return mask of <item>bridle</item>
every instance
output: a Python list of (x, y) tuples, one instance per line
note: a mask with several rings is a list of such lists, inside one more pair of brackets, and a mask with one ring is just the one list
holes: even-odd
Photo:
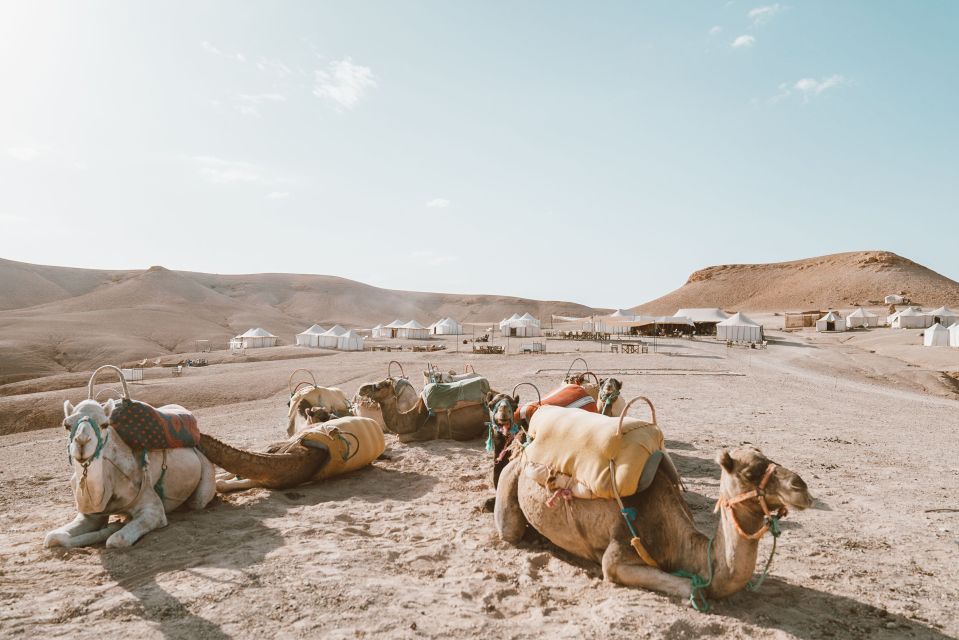
[[(749, 540), (760, 540), (767, 532), (772, 531), (774, 537), (778, 537), (779, 533), (778, 521), (788, 515), (788, 510), (785, 505), (779, 507), (775, 514), (771, 511), (766, 500), (766, 492), (765, 488), (777, 467), (775, 463), (770, 463), (757, 487), (732, 498), (721, 495), (716, 505), (716, 510), (722, 507), (728, 511), (731, 520), (738, 534), (742, 537)], [(753, 533), (746, 533), (739, 522), (735, 511), (734, 506), (752, 499), (757, 500), (764, 514), (763, 525)]]
[(607, 395), (602, 393), (602, 388), (599, 394), (599, 401), (603, 403), (603, 407), (601, 412), (603, 415), (607, 415), (606, 412), (612, 405), (620, 396), (620, 391), (621, 390), (617, 389)]

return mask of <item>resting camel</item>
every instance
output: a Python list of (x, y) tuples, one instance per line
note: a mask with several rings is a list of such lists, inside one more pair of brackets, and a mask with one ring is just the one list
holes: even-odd
[(368, 383), (360, 387), (357, 393), (361, 397), (377, 402), (380, 406), (385, 423), (389, 430), (398, 434), (400, 442), (423, 441), (444, 438), (459, 440), (468, 440), (480, 437), (486, 432), (487, 410), (482, 402), (460, 408), (450, 412), (431, 414), (421, 396), (415, 406), (407, 411), (399, 410), (397, 399), (397, 378), (388, 378), (376, 383)]
[[(215, 495), (214, 467), (201, 452), (194, 448), (178, 448), (147, 451), (145, 458), (134, 453), (109, 424), (109, 418), (115, 406), (113, 398), (102, 404), (89, 398), (75, 406), (65, 400), (63, 426), (70, 432), (69, 453), (74, 472), (71, 482), (78, 514), (72, 522), (48, 533), (43, 546), (77, 547), (93, 545), (105, 541), (108, 548), (129, 547), (146, 533), (167, 525), (167, 513), (185, 504), (192, 509), (203, 509)], [(109, 522), (110, 515), (119, 515), (124, 521)]]
[(339, 416), (352, 415), (352, 407), (345, 393), (337, 387), (329, 388), (305, 384), (292, 393), (289, 403), (287, 435), (291, 436), (307, 424), (306, 415), (306, 409), (314, 407), (326, 408), (326, 410)]
[[(393, 430), (386, 424), (380, 404), (369, 398), (356, 394), (353, 399), (353, 407), (356, 415), (370, 418), (377, 422), (384, 433), (389, 433)], [(410, 382), (404, 378), (394, 378), (395, 383), (397, 410), (402, 413), (415, 407), (419, 400), (419, 396)]]
[(488, 451), (492, 445), (493, 463), (491, 479), (492, 487), (496, 488), (502, 471), (510, 461), (514, 442), (521, 444), (525, 439), (525, 433), (519, 424), (514, 421), (515, 412), (520, 405), (519, 395), (511, 395), (504, 393), (495, 393), (491, 391), (487, 397), (487, 404), (490, 408), (490, 440), (487, 446)]
[(621, 398), (622, 382), (612, 377), (600, 380), (597, 402), (597, 408), (600, 413), (607, 416), (617, 416), (621, 414), (626, 402)]
[(768, 529), (778, 535), (778, 518), (785, 515), (787, 508), (806, 509), (814, 503), (801, 476), (767, 459), (757, 448), (722, 450), (716, 458), (721, 470), (718, 529), (711, 537), (699, 532), (678, 487), (661, 465), (646, 490), (623, 498), (624, 510), (634, 509), (637, 516), (632, 524), (649, 560), (644, 560), (631, 544), (633, 537), (616, 500), (565, 498), (551, 508), (546, 503), (556, 496), (523, 472), (526, 465), (523, 455), (513, 460), (503, 470), (497, 490), (494, 510), (496, 529), (503, 540), (518, 544), (528, 523), (557, 546), (577, 556), (600, 563), (606, 580), (624, 585), (640, 587), (690, 599), (697, 609), (709, 608), (706, 598), (725, 598), (743, 589), (755, 571), (759, 541)]

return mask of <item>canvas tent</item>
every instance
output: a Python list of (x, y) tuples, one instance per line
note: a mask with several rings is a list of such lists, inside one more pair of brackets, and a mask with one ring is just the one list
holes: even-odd
[(933, 323), (939, 323), (944, 327), (948, 327), (957, 322), (959, 322), (959, 312), (950, 309), (947, 307), (943, 306), (931, 311), (926, 314), (931, 317)]
[(399, 327), (396, 332), (396, 337), (410, 339), (427, 339), (429, 336), (429, 330), (414, 319), (413, 319)]
[(924, 346), (949, 346), (949, 337), (950, 331), (937, 322), (929, 328), (925, 330), (923, 337), (923, 342)]
[(312, 326), (295, 336), (295, 344), (298, 346), (317, 347), (319, 346), (317, 337), (327, 330), (317, 324), (313, 324)]
[(846, 316), (846, 328), (863, 327), (877, 327), (879, 323), (879, 316), (863, 309), (861, 307)]
[(230, 349), (241, 348), (245, 349), (254, 348), (272, 347), (276, 345), (278, 338), (264, 329), (258, 327), (252, 328), (230, 340)]
[(338, 340), (339, 337), (347, 333), (347, 329), (338, 324), (327, 331), (317, 336), (318, 342), (318, 346), (322, 348), (333, 349), (337, 348)]
[(841, 332), (845, 331), (846, 326), (840, 314), (834, 311), (830, 311), (816, 322), (816, 330), (820, 332), (830, 331)]
[(405, 323), (398, 319), (395, 320), (386, 325), (378, 325), (372, 329), (372, 336), (375, 338), (399, 338), (399, 332), (405, 325)]
[(764, 336), (763, 331), (763, 327), (740, 312), (738, 312), (729, 318), (717, 324), (717, 339), (733, 342), (758, 343), (763, 341)]
[(924, 328), (931, 326), (932, 322), (932, 316), (926, 315), (922, 311), (915, 307), (910, 307), (898, 312), (889, 317), (889, 325), (895, 329)]
[(671, 334), (677, 332), (685, 334), (691, 334), (695, 327), (694, 322), (685, 316), (635, 316), (632, 320), (622, 323), (627, 327), (630, 334), (651, 336)]
[(679, 310), (673, 315), (677, 317), (688, 317), (694, 324), (697, 334), (704, 335), (714, 335), (719, 322), (729, 318), (729, 315), (718, 308), (684, 308)]
[(391, 330), (387, 328), (380, 324), (372, 328), (371, 334), (373, 338), (387, 338), (391, 337)]
[(448, 317), (440, 320), (432, 324), (429, 328), (431, 334), (436, 335), (461, 335), (463, 332), (462, 326), (456, 321)]
[(364, 342), (362, 337), (353, 330), (349, 330), (337, 337), (336, 349), (344, 351), (362, 351)]
[(515, 313), (510, 317), (500, 322), (500, 328), (502, 335), (516, 337), (536, 337), (541, 336), (541, 332), (540, 321), (532, 316), (528, 312), (521, 316)]
[(959, 322), (949, 327), (949, 345), (952, 347), (959, 347)]
[(894, 295), (887, 295), (884, 300), (885, 304), (901, 304), (905, 303), (905, 298), (901, 295), (892, 294)]

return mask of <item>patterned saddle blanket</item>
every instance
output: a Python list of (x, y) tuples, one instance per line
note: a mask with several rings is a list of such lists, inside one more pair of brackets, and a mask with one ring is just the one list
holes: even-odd
[(119, 437), (132, 449), (149, 449), (188, 448), (195, 447), (199, 444), (201, 436), (195, 416), (181, 405), (167, 405), (156, 408), (142, 402), (123, 399), (110, 414), (110, 424)]
[(522, 420), (529, 421), (537, 410), (542, 406), (556, 406), (570, 408), (577, 408), (597, 414), (596, 399), (583, 386), (575, 384), (565, 384), (542, 398), (541, 402), (531, 402), (521, 405), (514, 413), (514, 421), (518, 423)]

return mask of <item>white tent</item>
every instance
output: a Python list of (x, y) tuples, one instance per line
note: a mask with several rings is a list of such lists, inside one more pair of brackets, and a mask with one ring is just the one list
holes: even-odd
[(430, 333), (428, 329), (413, 319), (399, 327), (396, 332), (396, 337), (410, 339), (428, 339)]
[(952, 347), (959, 347), (959, 322), (949, 327), (949, 345)]
[(318, 346), (322, 348), (333, 349), (337, 348), (339, 337), (347, 333), (349, 331), (340, 325), (336, 325), (324, 333), (317, 336)]
[(718, 308), (684, 308), (679, 310), (673, 315), (677, 317), (687, 317), (696, 324), (705, 323), (718, 323), (729, 318), (728, 314)]
[(523, 337), (537, 337), (542, 335), (541, 330), (540, 321), (532, 316), (528, 312), (521, 316), (516, 314), (500, 322), (500, 328), (501, 332), (504, 336)]
[(248, 331), (231, 339), (230, 344), (230, 348), (256, 348), (271, 347), (275, 346), (278, 339), (276, 336), (261, 328), (250, 328)]
[(629, 319), (634, 318), (636, 314), (627, 310), (619, 309), (611, 314), (610, 314), (609, 318), (620, 318)]
[(897, 329), (920, 328), (926, 328), (932, 325), (932, 317), (924, 313), (916, 307), (909, 307), (890, 316), (889, 323), (891, 327)]
[(898, 295), (892, 294), (894, 295), (887, 295), (884, 300), (885, 304), (904, 304), (905, 300), (904, 296)]
[(929, 328), (925, 330), (923, 337), (923, 342), (924, 346), (948, 346), (950, 338), (950, 331), (937, 322)]
[(738, 312), (729, 318), (717, 324), (717, 338), (721, 340), (736, 342), (758, 343), (763, 341), (764, 336), (763, 331), (763, 327), (740, 312)]
[(943, 306), (925, 314), (932, 318), (932, 322), (941, 324), (944, 327), (948, 327), (957, 322), (959, 322), (959, 312), (950, 309), (947, 307)]
[(391, 337), (391, 330), (379, 324), (371, 329), (371, 334), (373, 338), (387, 338)]
[(344, 351), (362, 351), (364, 342), (363, 338), (353, 330), (349, 330), (337, 337), (336, 349)]
[(463, 332), (462, 326), (456, 321), (451, 318), (447, 317), (432, 324), (429, 328), (432, 335), (461, 335)]
[(846, 328), (861, 327), (877, 327), (879, 322), (879, 316), (863, 309), (861, 307), (846, 316)]
[(840, 314), (834, 311), (830, 311), (816, 322), (816, 330), (820, 332), (830, 331), (841, 332), (845, 331), (846, 326)]
[(318, 343), (317, 336), (325, 332), (327, 330), (317, 324), (315, 324), (295, 336), (295, 343), (297, 346), (318, 347)]

